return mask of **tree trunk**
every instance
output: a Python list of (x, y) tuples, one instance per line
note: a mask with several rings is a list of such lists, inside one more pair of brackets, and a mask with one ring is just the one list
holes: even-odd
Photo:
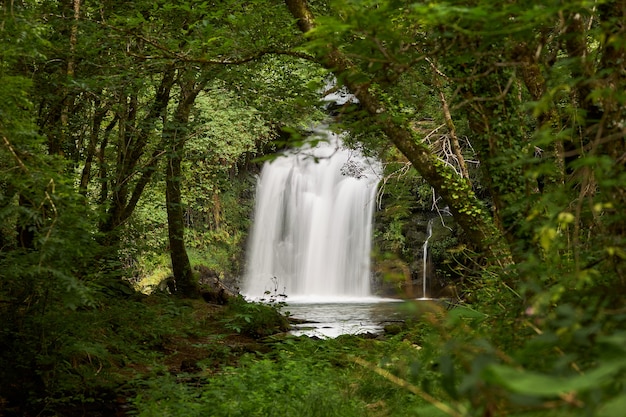
[(184, 240), (184, 214), (180, 186), (182, 175), (181, 165), (184, 153), (184, 147), (187, 137), (186, 129), (191, 109), (197, 96), (207, 82), (206, 78), (196, 83), (195, 72), (191, 74), (182, 74), (185, 79), (181, 83), (181, 96), (173, 118), (166, 126), (163, 132), (164, 141), (167, 152), (166, 177), (166, 206), (168, 222), (169, 246), (173, 273), (176, 284), (176, 290), (179, 295), (190, 298), (198, 298), (200, 294), (197, 284), (194, 279)]
[(184, 222), (181, 191), (180, 192), (181, 170), (183, 140), (179, 139), (179, 135), (184, 137), (184, 133), (175, 127), (172, 131), (166, 132), (173, 134), (171, 146), (168, 150), (169, 154), (167, 159), (166, 176), (166, 204), (168, 223), (169, 246), (173, 273), (176, 284), (176, 292), (183, 296), (193, 298), (199, 296), (199, 292), (196, 284), (194, 281), (190, 261), (186, 249), (184, 239)]
[[(487, 209), (476, 196), (467, 180), (459, 176), (435, 156), (426, 144), (414, 137), (414, 133), (408, 125), (395, 121), (385, 109), (381, 102), (370, 89), (367, 79), (336, 47), (329, 45), (328, 52), (318, 59), (321, 64), (336, 74), (358, 99), (362, 107), (367, 111), (369, 120), (381, 127), (389, 139), (407, 158), (425, 179), (448, 204), (457, 222), (464, 231), (468, 239), (479, 249), (483, 251), (490, 261), (503, 267), (513, 263), (510, 248), (491, 218)], [(286, 4), (291, 13), (298, 21), (299, 28), (304, 32), (310, 31), (314, 26), (314, 17), (308, 8), (305, 0), (286, 0)]]
[(86, 195), (90, 179), (91, 179), (91, 170), (96, 151), (96, 147), (102, 123), (107, 113), (108, 109), (100, 106), (100, 100), (96, 99), (94, 102), (94, 112), (91, 131), (84, 164), (79, 185), (79, 191), (82, 195)]
[[(25, 249), (34, 249), (34, 244), (37, 230), (40, 228), (36, 221), (34, 215), (20, 214), (20, 219), (17, 224), (17, 233), (18, 247)], [(32, 203), (24, 194), (20, 193), (19, 196), (19, 204), (21, 209), (21, 213), (28, 213), (33, 211), (34, 207)]]

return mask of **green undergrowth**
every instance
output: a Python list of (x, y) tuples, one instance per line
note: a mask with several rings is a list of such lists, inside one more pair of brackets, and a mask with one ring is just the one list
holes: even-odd
[(137, 415), (146, 417), (167, 416), (342, 416), (402, 416), (427, 412), (429, 416), (444, 415), (422, 399), (358, 363), (356, 357), (376, 366), (380, 363), (387, 369), (396, 370), (401, 365), (399, 357), (417, 352), (411, 342), (399, 340), (384, 341), (367, 339), (356, 336), (343, 336), (337, 339), (323, 340), (312, 340), (306, 337), (275, 338), (265, 341), (270, 351), (263, 353), (259, 352), (247, 353), (241, 357), (236, 366), (224, 366), (216, 373), (209, 375), (205, 373), (200, 379), (189, 380), (169, 374), (144, 382), (139, 386), (137, 395), (133, 400)]
[[(553, 327), (544, 327), (543, 332), (527, 331), (531, 323), (527, 312), (504, 314), (498, 307), (477, 309), (469, 304), (446, 309), (436, 304), (406, 302), (403, 307), (422, 319), (405, 326), (394, 336), (371, 337), (347, 335), (334, 339), (320, 340), (282, 335), (262, 337), (259, 345), (243, 354), (236, 363), (211, 369), (201, 364), (195, 376), (164, 374), (139, 385), (132, 403), (136, 414), (142, 416), (351, 416), (481, 416), (490, 415), (513, 416), (613, 416), (624, 404), (626, 334), (613, 327), (623, 319), (613, 316), (609, 320), (599, 317), (592, 323), (583, 321), (584, 311), (567, 305), (557, 309)], [(494, 333), (494, 326), (500, 321), (506, 322), (510, 331)], [(513, 302), (504, 294), (499, 300), (512, 308)]]
[[(55, 305), (37, 316), (22, 317), (13, 322), (3, 324), (0, 341), (2, 348), (0, 355), (0, 415), (16, 415), (69, 416), (95, 412), (113, 415), (117, 412), (117, 404), (125, 404), (137, 381), (147, 382), (154, 378), (198, 369), (200, 363), (206, 369), (233, 365), (244, 352), (255, 349), (260, 325), (270, 326), (274, 319), (278, 330), (286, 320), (275, 308), (248, 305), (238, 301), (231, 306), (220, 306), (207, 303), (202, 300), (183, 300), (161, 293), (148, 296), (134, 293), (128, 285), (109, 286), (101, 289), (94, 297), (92, 306), (70, 309)], [(251, 310), (256, 313), (254, 318), (244, 315)]]
[[(435, 417), (448, 415), (445, 404), (434, 398), (446, 398), (439, 369), (439, 350), (433, 342), (438, 339), (433, 334), (429, 335), (426, 324), (405, 326), (394, 336), (374, 336), (344, 335), (334, 339), (320, 340), (277, 333), (269, 336), (252, 331), (254, 324), (266, 327), (273, 325), (268, 321), (272, 314), (265, 309), (274, 307), (246, 304), (240, 300), (227, 308), (228, 314), (221, 323), (239, 334), (247, 333), (260, 342), (249, 346), (235, 363), (221, 363), (217, 368), (201, 359), (193, 373), (160, 373), (149, 378), (134, 381), (133, 414), (141, 416), (389, 416), (424, 415)], [(413, 306), (415, 316), (443, 314), (443, 310), (435, 305), (430, 305), (425, 309)], [(234, 324), (240, 325), (251, 324), (247, 331)]]
[[(161, 417), (166, 416), (369, 416), (374, 417), (437, 416), (610, 416), (624, 405), (626, 332), (615, 326), (624, 320), (614, 317), (587, 323), (578, 316), (585, 312), (563, 307), (554, 312), (553, 327), (545, 327), (541, 335), (528, 331), (527, 312), (499, 314), (498, 307), (478, 309), (468, 304), (445, 308), (437, 303), (409, 302), (398, 304), (416, 319), (399, 325), (392, 335), (346, 335), (326, 340), (288, 335), (283, 304), (271, 305), (249, 303), (238, 297), (225, 306), (209, 304), (201, 300), (183, 300), (159, 293), (149, 296), (130, 294), (125, 297), (100, 298), (93, 307), (74, 310), (52, 310), (40, 318), (49, 329), (43, 339), (22, 339), (9, 346), (21, 368), (3, 367), (3, 380), (17, 397), (1, 396), (5, 415), (77, 416), (82, 415)], [(510, 332), (493, 332), (497, 321), (507, 320)], [(27, 370), (22, 356), (35, 358)], [(520, 333), (517, 337), (503, 338), (503, 334)], [(508, 302), (504, 295), (499, 302)]]

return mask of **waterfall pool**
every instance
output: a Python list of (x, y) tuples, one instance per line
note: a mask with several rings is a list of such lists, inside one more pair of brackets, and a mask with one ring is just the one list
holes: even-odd
[[(343, 334), (382, 333), (388, 324), (400, 324), (410, 319), (417, 320), (427, 303), (437, 304), (426, 299), (405, 302), (395, 299), (382, 299), (371, 296), (371, 240), (375, 205), (378, 186), (383, 170), (380, 162), (363, 154), (357, 149), (343, 147), (343, 133), (336, 133), (327, 126), (321, 125), (313, 130), (308, 142), (299, 149), (288, 151), (281, 157), (265, 163), (257, 182), (253, 225), (248, 242), (247, 263), (241, 292), (250, 300), (263, 299), (269, 294), (287, 297), (285, 310), (298, 322), (291, 334), (334, 338)], [(424, 268), (422, 297), (428, 297), (426, 268)], [(425, 266), (428, 258), (428, 239), (423, 248)], [(428, 224), (428, 238), (432, 236), (432, 220)]]
[(345, 334), (382, 334), (385, 326), (396, 323), (401, 324), (410, 319), (417, 319), (424, 308), (416, 308), (416, 303), (422, 304), (426, 302), (436, 303), (436, 301), (415, 300), (407, 301), (392, 299), (379, 299), (371, 297), (369, 298), (310, 300), (302, 299), (290, 300), (283, 311), (288, 312), (291, 317), (304, 323), (294, 325), (291, 333), (297, 336), (302, 335), (324, 338), (333, 338)]

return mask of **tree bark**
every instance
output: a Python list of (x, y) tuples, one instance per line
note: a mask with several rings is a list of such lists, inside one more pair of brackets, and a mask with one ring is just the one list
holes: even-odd
[[(468, 239), (494, 263), (504, 267), (513, 263), (510, 248), (491, 218), (486, 208), (476, 196), (467, 180), (459, 176), (435, 156), (426, 144), (413, 137), (414, 133), (407, 124), (394, 120), (371, 89), (369, 83), (361, 81), (367, 78), (333, 45), (329, 45), (326, 55), (319, 57), (320, 64), (332, 71), (352, 92), (358, 99), (361, 105), (367, 112), (369, 120), (381, 127), (389, 139), (407, 158), (424, 178), (448, 204), (457, 222), (464, 231)], [(285, 0), (289, 10), (298, 21), (299, 28), (304, 32), (310, 31), (315, 24), (313, 15), (308, 8), (305, 0)]]
[(195, 298), (199, 296), (199, 292), (197, 286), (194, 281), (190, 261), (186, 249), (184, 239), (184, 229), (182, 201), (180, 186), (181, 170), (183, 143), (179, 136), (185, 136), (179, 129), (176, 128), (164, 133), (172, 135), (166, 167), (166, 204), (168, 223), (168, 227), (169, 247), (173, 273), (176, 284), (176, 290), (178, 294), (186, 297)]
[(100, 194), (98, 200), (98, 204), (103, 205), (107, 202), (109, 188), (108, 169), (108, 165), (106, 161), (105, 154), (109, 137), (113, 129), (119, 120), (117, 114), (112, 121), (107, 126), (104, 131), (103, 137), (97, 152), (98, 161), (99, 179), (101, 186)]
[(186, 129), (192, 107), (197, 96), (207, 82), (207, 77), (196, 83), (193, 71), (192, 74), (182, 74), (185, 79), (181, 83), (181, 97), (172, 120), (164, 127), (163, 136), (167, 152), (166, 175), (166, 205), (168, 225), (169, 246), (173, 273), (176, 284), (176, 290), (179, 295), (190, 298), (198, 298), (200, 294), (197, 283), (194, 279), (184, 240), (184, 214), (180, 186), (182, 174), (181, 166), (183, 158), (184, 147), (187, 137)]
[(82, 195), (86, 195), (90, 179), (91, 179), (91, 169), (96, 150), (96, 148), (102, 123), (108, 111), (107, 107), (101, 107), (99, 98), (94, 101), (94, 112), (91, 131), (88, 146), (86, 152), (85, 163), (81, 174), (81, 178), (79, 186), (79, 191)]
[(69, 128), (69, 120), (70, 114), (75, 105), (76, 94), (70, 90), (69, 83), (75, 77), (76, 61), (76, 49), (78, 38), (78, 25), (80, 18), (81, 0), (73, 0), (72, 4), (73, 20), (71, 24), (69, 36), (69, 52), (66, 69), (67, 84), (61, 90), (63, 99), (61, 103), (60, 125), (58, 135), (54, 140), (55, 142), (50, 149), (50, 154), (63, 154), (62, 146), (66, 144)]

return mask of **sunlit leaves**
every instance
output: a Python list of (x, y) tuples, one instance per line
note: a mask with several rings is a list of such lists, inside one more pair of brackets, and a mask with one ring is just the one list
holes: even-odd
[(270, 136), (269, 127), (256, 109), (248, 107), (229, 91), (216, 88), (199, 97), (196, 104), (195, 116), (192, 122), (196, 131), (187, 145), (191, 159), (201, 158), (209, 161), (213, 164), (231, 166), (243, 153), (255, 151), (257, 143), (265, 142)]

